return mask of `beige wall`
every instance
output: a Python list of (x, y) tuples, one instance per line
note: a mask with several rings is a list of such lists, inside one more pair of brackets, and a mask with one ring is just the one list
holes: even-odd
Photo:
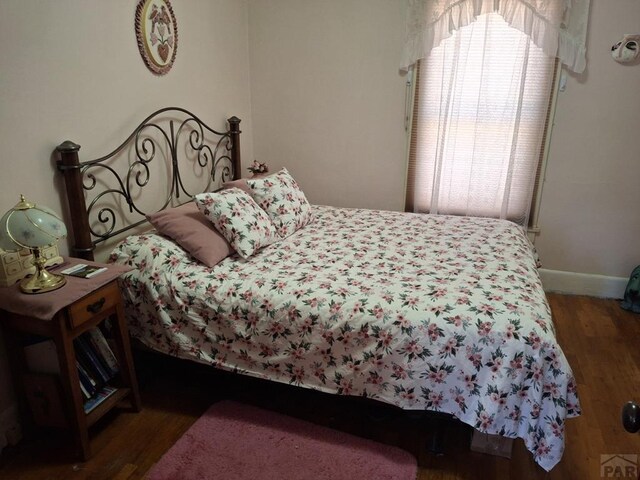
[(399, 210), (403, 208), (405, 175), (404, 80), (397, 72), (403, 44), (406, 0), (251, 0), (249, 11), (249, 36), (251, 67), (251, 84), (255, 157), (274, 169), (285, 165), (299, 182), (312, 203)]
[[(195, 0), (172, 2), (178, 23), (179, 41), (176, 62), (167, 76), (155, 77), (144, 65), (138, 51), (133, 26), (136, 1), (107, 1), (67, 0), (45, 1), (3, 0), (0, 4), (0, 159), (1, 172), (0, 209), (6, 209), (15, 204), (20, 193), (61, 212), (61, 198), (54, 188), (54, 167), (50, 156), (56, 145), (68, 138), (82, 145), (81, 158), (88, 160), (107, 153), (148, 114), (163, 106), (180, 106), (191, 110), (214, 127), (223, 127), (225, 118), (235, 114), (243, 120), (243, 154), (252, 159), (247, 20), (247, 2), (236, 0)], [(10, 403), (5, 367), (0, 363), (0, 414)]]
[[(251, 0), (249, 11), (251, 82), (255, 156), (276, 168), (285, 164), (299, 180), (312, 203), (401, 210), (403, 206), (405, 166), (405, 135), (402, 127), (404, 80), (396, 73), (404, 36), (405, 0)], [(611, 59), (610, 47), (622, 34), (640, 32), (640, 3), (636, 0), (593, 0), (588, 45), (588, 69), (584, 75), (569, 77), (566, 92), (560, 93), (539, 222), (541, 232), (536, 242), (545, 269), (623, 277), (640, 261), (640, 186), (640, 140), (640, 66), (621, 66)]]
[(592, 0), (588, 42), (588, 65), (586, 74), (568, 78), (566, 91), (559, 95), (548, 168), (542, 199), (540, 221), (541, 233), (535, 243), (546, 269), (626, 277), (640, 260), (640, 65), (628, 66), (617, 64), (610, 55), (610, 48), (624, 33), (640, 33), (640, 3), (636, 0)]

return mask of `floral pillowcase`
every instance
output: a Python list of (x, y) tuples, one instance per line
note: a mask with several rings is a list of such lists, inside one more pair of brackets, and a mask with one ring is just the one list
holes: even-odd
[(256, 202), (269, 216), (276, 228), (279, 235), (284, 238), (292, 234), (309, 223), (312, 219), (312, 212), (311, 207), (304, 194), (287, 170), (284, 168), (277, 173), (264, 178), (246, 180), (253, 198)]
[(232, 188), (213, 193), (205, 193), (196, 195), (195, 202), (198, 208), (213, 224), (216, 230), (223, 236), (242, 258), (248, 258), (260, 249), (281, 239), (269, 217), (248, 194), (237, 188)]

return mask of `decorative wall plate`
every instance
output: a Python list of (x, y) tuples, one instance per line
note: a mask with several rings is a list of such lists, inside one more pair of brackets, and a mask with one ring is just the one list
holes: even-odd
[(135, 21), (135, 28), (138, 46), (145, 65), (156, 75), (164, 75), (171, 69), (176, 56), (178, 37), (176, 18), (169, 0), (140, 0), (136, 8)]

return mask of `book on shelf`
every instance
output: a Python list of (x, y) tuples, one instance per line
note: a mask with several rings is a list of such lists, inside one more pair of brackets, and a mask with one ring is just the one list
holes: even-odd
[(85, 399), (88, 400), (92, 395), (96, 393), (98, 385), (97, 385), (96, 381), (91, 378), (84, 367), (80, 363), (77, 359), (76, 362), (81, 390)]
[[(87, 413), (118, 389), (106, 384), (119, 372), (118, 361), (109, 343), (99, 328), (96, 327), (74, 338), (74, 348), (80, 388), (85, 404), (85, 410)], [(60, 371), (55, 343), (51, 339), (40, 337), (31, 340), (24, 348), (25, 357), (28, 369), (35, 373), (60, 374)]]
[(59, 272), (66, 275), (83, 278), (91, 278), (107, 270), (107, 268), (105, 267), (94, 266), (85, 264), (78, 264)]
[(101, 364), (97, 356), (82, 338), (82, 336), (75, 338), (74, 342), (76, 357), (80, 362), (90, 376), (97, 382), (102, 384), (108, 382), (111, 377)]
[(85, 385), (81, 379), (80, 383), (80, 387), (83, 398), (86, 401), (90, 399), (92, 394), (89, 392), (85, 386)]
[(118, 373), (119, 369), (117, 360), (112, 350), (104, 336), (99, 329), (95, 328), (87, 332), (89, 340), (104, 362), (107, 368), (112, 376)]
[(109, 386), (105, 386), (98, 391), (95, 395), (84, 403), (84, 409), (85, 413), (89, 413), (118, 390), (117, 388)]
[(96, 381), (92, 378), (91, 377), (86, 370), (80, 363), (76, 358), (76, 363), (78, 370), (81, 379), (86, 379), (86, 383), (88, 384), (89, 389), (94, 390), (96, 389), (98, 385)]
[(108, 392), (111, 387), (106, 384), (118, 373), (119, 369), (117, 360), (107, 341), (99, 328), (96, 327), (78, 336), (74, 341), (77, 362), (81, 387), (86, 402), (91, 402), (105, 390)]

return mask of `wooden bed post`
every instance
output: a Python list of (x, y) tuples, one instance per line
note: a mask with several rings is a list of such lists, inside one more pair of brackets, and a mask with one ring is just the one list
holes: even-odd
[(229, 124), (231, 143), (232, 141), (231, 159), (233, 167), (233, 180), (241, 179), (241, 164), (240, 141), (240, 132), (239, 125), (241, 121), (238, 117), (232, 116), (227, 120)]
[(56, 149), (60, 156), (57, 161), (58, 170), (62, 173), (64, 179), (66, 190), (66, 194), (71, 220), (73, 235), (73, 240), (71, 246), (71, 255), (85, 259), (90, 260), (94, 259), (93, 251), (95, 247), (91, 240), (89, 224), (85, 200), (82, 183), (82, 174), (79, 162), (78, 152), (81, 147), (73, 142), (68, 140), (56, 147)]

